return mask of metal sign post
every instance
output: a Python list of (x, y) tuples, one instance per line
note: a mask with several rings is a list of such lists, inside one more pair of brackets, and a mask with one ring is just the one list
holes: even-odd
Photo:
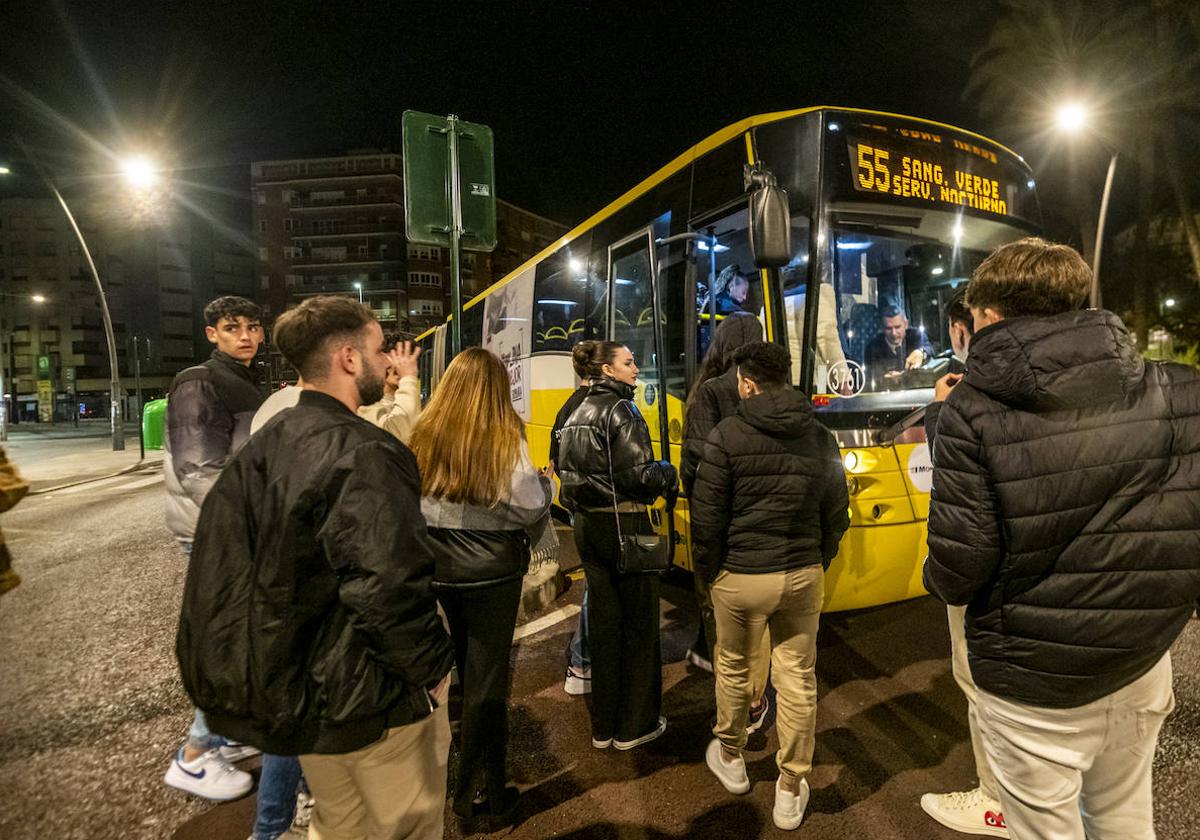
[(458, 152), (459, 120), (456, 115), (451, 114), (447, 119), (447, 133), (449, 152), (450, 184), (450, 260), (452, 320), (451, 329), (452, 355), (457, 356), (462, 348), (462, 329), (461, 257), (462, 215), (459, 156)]
[[(462, 290), (461, 267), (463, 250), (491, 251), (496, 245), (496, 214), (492, 131), (486, 126), (463, 121), (455, 115), (445, 117), (405, 110), (402, 119), (406, 233), (408, 241), (447, 248), (450, 256), (451, 356), (455, 355), (462, 349)], [(464, 181), (470, 188), (464, 193)]]

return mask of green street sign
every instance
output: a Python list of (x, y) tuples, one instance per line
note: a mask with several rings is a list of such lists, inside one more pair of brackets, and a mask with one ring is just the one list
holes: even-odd
[(50, 372), (50, 360), (49, 356), (38, 356), (38, 366), (39, 378), (44, 378)]
[[(445, 117), (410, 110), (403, 113), (402, 122), (406, 238), (413, 243), (450, 247), (453, 220), (452, 183), (455, 178), (451, 156), (451, 121)], [(490, 127), (455, 119), (459, 191), (462, 229), (460, 244), (464, 250), (491, 251), (496, 247), (496, 223), (493, 136)]]

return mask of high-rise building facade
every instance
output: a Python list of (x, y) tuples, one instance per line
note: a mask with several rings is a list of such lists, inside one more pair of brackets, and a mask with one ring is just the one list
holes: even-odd
[[(39, 383), (49, 383), (55, 419), (108, 415), (110, 375), (108, 348), (96, 286), (75, 235), (55, 200), (48, 198), (11, 197), (0, 199), (0, 365), (12, 420), (38, 420)], [(75, 212), (100, 274), (112, 319), (127, 416), (134, 416), (134, 347), (138, 351), (143, 392), (147, 398), (163, 394), (177, 372), (207, 357), (211, 348), (204, 334), (203, 306), (214, 297), (229, 293), (254, 298), (254, 262), (247, 240), (230, 231), (218, 232), (218, 223), (189, 214), (178, 215), (167, 225), (128, 230), (98, 223), (82, 202)]]
[[(318, 294), (362, 295), (386, 331), (413, 336), (445, 320), (450, 307), (449, 254), (446, 248), (409, 244), (406, 240), (402, 159), (397, 153), (370, 151), (337, 157), (254, 162), (250, 167), (260, 300), (267, 308), (270, 321), (299, 299)], [(566, 232), (567, 227), (501, 201), (497, 208), (499, 245), (494, 253), (463, 252), (464, 299), (476, 293)]]

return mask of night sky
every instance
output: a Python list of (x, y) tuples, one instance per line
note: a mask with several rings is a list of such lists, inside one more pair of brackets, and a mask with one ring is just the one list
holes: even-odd
[(820, 104), (874, 108), (955, 123), (1015, 144), (1012, 130), (986, 123), (962, 93), (971, 58), (985, 39), (999, 4), (986, 0), (950, 2), (712, 3), (255, 3), (23, 2), (0, 3), (0, 67), (8, 93), (0, 96), (0, 128), (19, 131), (60, 168), (86, 168), (85, 144), (61, 124), (48, 123), (28, 101), (18, 102), (10, 93), (15, 86), (112, 149), (143, 144), (170, 150), (172, 166), (195, 171), (190, 177), (246, 195), (250, 160), (337, 154), (360, 147), (400, 148), (400, 114), (406, 109), (451, 113), (495, 129), (499, 197), (564, 222), (575, 223), (697, 141), (727, 124), (756, 113)]

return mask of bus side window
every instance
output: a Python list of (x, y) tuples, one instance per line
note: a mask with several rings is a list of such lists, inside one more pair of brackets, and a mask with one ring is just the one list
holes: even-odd
[(585, 234), (536, 266), (534, 284), (533, 351), (569, 351), (579, 340), (603, 338), (605, 325), (606, 283), (603, 273), (606, 267), (590, 265), (588, 258), (589, 235)]
[(740, 312), (753, 314), (762, 320), (764, 307), (760, 272), (755, 269), (749, 242), (747, 211), (743, 208), (732, 214), (708, 222), (694, 223), (693, 230), (711, 239), (696, 242), (696, 277), (697, 359), (702, 359), (708, 348), (714, 331), (725, 318)]

